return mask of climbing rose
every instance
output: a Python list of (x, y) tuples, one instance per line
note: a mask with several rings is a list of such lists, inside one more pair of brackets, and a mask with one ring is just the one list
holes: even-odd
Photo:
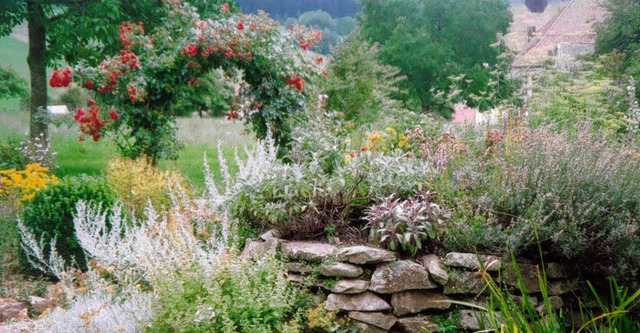
[(198, 54), (199, 47), (195, 44), (191, 42), (184, 48), (183, 47), (182, 53), (185, 54), (185, 53), (189, 55), (189, 57), (193, 58), (194, 57)]
[(82, 85), (84, 88), (89, 90), (93, 89), (94, 85), (94, 83), (91, 79), (84, 81)]
[(55, 88), (58, 87), (67, 87), (70, 85), (71, 81), (71, 72), (72, 74), (71, 68), (67, 67), (63, 69), (54, 70), (51, 77), (49, 81), (50, 86)]
[(300, 76), (291, 74), (291, 75), (288, 81), (287, 80), (288, 85), (290, 85), (295, 86), (298, 90), (302, 90), (302, 89), (304, 82)]

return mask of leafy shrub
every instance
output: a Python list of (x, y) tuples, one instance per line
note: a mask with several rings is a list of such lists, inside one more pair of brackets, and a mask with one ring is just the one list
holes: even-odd
[(344, 113), (345, 120), (354, 122), (358, 124), (371, 123), (381, 116), (396, 112), (403, 108), (402, 103), (394, 99), (394, 96), (402, 93), (396, 85), (407, 78), (399, 75), (399, 69), (392, 66), (381, 64), (378, 60), (379, 47), (364, 40), (356, 35), (352, 35), (339, 44), (334, 51), (336, 58), (329, 66), (328, 70), (331, 74), (328, 79), (325, 92), (328, 96), (327, 105), (330, 109)]
[(7, 218), (0, 214), (0, 276), (4, 281), (4, 276), (17, 268), (17, 263), (19, 243), (19, 234), (16, 226), (16, 222), (14, 218)]
[(288, 283), (284, 275), (283, 264), (276, 259), (273, 253), (268, 257), (258, 262), (242, 260), (232, 255), (223, 255), (218, 258), (220, 265), (218, 270), (206, 276), (196, 271), (182, 272), (177, 279), (158, 283), (158, 296), (155, 300), (156, 316), (146, 332), (175, 332), (179, 331), (198, 332), (250, 333), (259, 332), (303, 332), (302, 325), (297, 319), (304, 310), (302, 292)]
[(605, 60), (600, 60), (600, 62), (588, 63), (589, 67), (585, 70), (567, 73), (550, 70), (546, 71), (537, 81), (533, 87), (533, 96), (528, 103), (528, 111), (530, 115), (530, 123), (533, 128), (548, 124), (557, 124), (561, 127), (572, 129), (580, 123), (586, 121), (592, 122), (599, 127), (613, 133), (622, 134), (625, 130), (626, 125), (624, 119), (627, 104), (626, 100), (627, 94), (605, 73), (601, 73), (607, 64), (599, 63)]
[(0, 87), (0, 100), (2, 99), (14, 97), (21, 97), (28, 96), (29, 92), (27, 88), (27, 84), (26, 80), (19, 75), (12, 69), (8, 67), (0, 67), (0, 81), (5, 83)]
[(73, 87), (69, 89), (62, 93), (58, 99), (58, 103), (66, 105), (70, 109), (74, 109), (80, 106), (84, 106), (86, 102), (91, 96), (87, 92), (82, 89), (78, 87)]
[(20, 145), (20, 139), (14, 136), (10, 136), (0, 142), (0, 169), (23, 169), (29, 162), (19, 149)]
[(396, 193), (401, 197), (407, 197), (417, 192), (426, 175), (433, 172), (432, 168), (419, 160), (405, 157), (399, 154), (385, 154), (366, 152), (353, 158), (350, 162), (334, 165), (334, 169), (328, 173), (322, 168), (323, 160), (316, 155), (309, 164), (277, 164), (270, 170), (265, 171), (262, 178), (259, 182), (243, 185), (228, 202), (231, 214), (240, 220), (240, 224), (252, 225), (256, 228), (277, 228), (285, 235), (301, 239), (308, 238), (316, 238), (323, 235), (325, 228), (337, 228), (340, 232), (354, 222), (359, 222), (365, 208), (375, 203), (375, 199)]
[(160, 170), (154, 166), (149, 158), (142, 157), (134, 160), (123, 158), (115, 158), (109, 161), (107, 167), (107, 179), (110, 186), (118, 195), (120, 199), (129, 212), (141, 213), (146, 206), (150, 203), (157, 209), (163, 210), (169, 207), (171, 202), (169, 194), (170, 186), (177, 187), (190, 191), (187, 182), (178, 172), (170, 170)]
[(468, 148), (461, 140), (456, 139), (450, 134), (445, 132), (437, 135), (424, 130), (421, 125), (416, 125), (399, 134), (394, 128), (388, 127), (383, 131), (372, 131), (367, 134), (367, 141), (361, 145), (359, 150), (351, 153), (346, 157), (349, 159), (362, 151), (380, 151), (384, 152), (391, 151), (401, 152), (407, 157), (420, 159), (440, 171), (446, 170), (447, 166), (454, 160), (461, 157)]
[[(59, 254), (68, 264), (74, 262), (76, 267), (86, 269), (86, 262), (84, 253), (77, 240), (74, 229), (73, 220), (77, 201), (81, 200), (101, 203), (104, 208), (112, 207), (116, 199), (116, 194), (105, 181), (87, 176), (65, 178), (38, 191), (25, 207), (21, 215), (21, 220), (24, 225), (35, 237), (47, 244), (54, 238), (56, 239), (56, 247)], [(26, 255), (23, 255), (23, 266), (28, 267)], [(44, 248), (45, 257), (49, 257), (50, 248)]]
[(384, 199), (382, 203), (371, 207), (367, 210), (364, 219), (368, 221), (367, 225), (370, 230), (370, 239), (374, 242), (383, 245), (392, 250), (400, 249), (413, 255), (423, 248), (425, 243), (429, 240), (436, 240), (442, 231), (443, 219), (446, 215), (440, 206), (430, 201), (432, 194), (428, 192), (422, 192), (406, 200), (402, 200), (392, 195)]

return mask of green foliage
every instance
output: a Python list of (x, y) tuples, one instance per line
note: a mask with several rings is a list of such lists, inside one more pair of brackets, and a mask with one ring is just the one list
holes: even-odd
[(16, 97), (24, 97), (28, 95), (27, 85), (25, 80), (21, 77), (14, 71), (9, 68), (4, 68), (0, 67), (0, 82), (2, 82), (2, 85), (0, 85), (0, 100), (2, 99)]
[(323, 54), (333, 53), (332, 48), (336, 46), (341, 40), (349, 35), (356, 28), (357, 22), (354, 18), (350, 16), (335, 18), (325, 11), (321, 10), (314, 10), (302, 13), (298, 19), (289, 18), (285, 23), (288, 24), (292, 24), (296, 23), (302, 25), (312, 27), (322, 32), (322, 39), (311, 49), (314, 51)]
[(388, 116), (401, 109), (403, 105), (393, 98), (401, 94), (397, 86), (401, 82), (407, 78), (399, 75), (399, 70), (392, 66), (380, 64), (378, 59), (379, 47), (354, 34), (344, 40), (334, 51), (335, 58), (330, 64), (328, 70), (330, 74), (325, 86), (325, 91), (328, 97), (326, 102), (329, 109), (335, 110), (343, 113), (345, 121), (351, 121), (359, 125), (373, 122), (383, 115)]
[(181, 98), (177, 100), (175, 104), (172, 108), (174, 116), (191, 116), (196, 112), (201, 116), (221, 116), (230, 109), (232, 100), (235, 93), (233, 83), (225, 75), (222, 69), (211, 70), (207, 75), (203, 76), (199, 85), (190, 87), (183, 87), (185, 91), (181, 94)]
[(546, 124), (557, 124), (561, 127), (571, 129), (581, 122), (588, 121), (600, 128), (621, 138), (627, 131), (624, 118), (630, 106), (624, 89), (619, 86), (607, 72), (612, 60), (602, 59), (596, 62), (588, 64), (584, 70), (565, 73), (552, 70), (548, 70), (538, 78), (533, 87), (533, 97), (529, 100), (527, 108), (530, 114), (529, 120), (532, 127), (536, 127)]
[(0, 170), (13, 169), (23, 169), (30, 162), (27, 158), (19, 149), (21, 146), (21, 138), (17, 136), (8, 136), (0, 141)]
[(335, 31), (338, 35), (343, 36), (347, 36), (353, 32), (356, 28), (358, 23), (356, 19), (350, 16), (346, 16), (344, 17), (340, 17), (335, 19)]
[(406, 200), (401, 200), (393, 195), (384, 199), (382, 203), (373, 206), (366, 210), (364, 219), (368, 221), (367, 226), (370, 230), (370, 240), (375, 243), (383, 245), (391, 250), (401, 250), (405, 252), (410, 252), (412, 256), (424, 248), (428, 241), (436, 241), (442, 232), (445, 214), (440, 206), (432, 202), (432, 194), (428, 192), (422, 192)]
[[(20, 241), (19, 232), (17, 226), (16, 219), (12, 217), (8, 217), (8, 213), (4, 211), (3, 203), (0, 202), (0, 277), (4, 281), (4, 276), (14, 272), (18, 267), (18, 254)], [(4, 294), (2, 297), (6, 297)]]
[(0, 22), (3, 22), (0, 25), (0, 36), (6, 36), (12, 33), (13, 27), (23, 22), (24, 16), (26, 13), (26, 1), (11, 0), (7, 1), (3, 1), (0, 5)]
[(482, 277), (490, 294), (486, 307), (472, 306), (481, 310), (477, 315), (482, 325), (497, 332), (521, 333), (549, 333), (562, 331), (563, 325), (562, 312), (554, 309), (549, 300), (546, 276), (543, 274), (537, 277), (542, 296), (542, 310), (539, 311), (538, 306), (527, 292), (520, 270), (512, 252), (512, 264), (516, 274), (518, 284), (517, 293), (522, 296), (517, 298), (510, 293), (508, 288), (495, 281), (487, 271), (482, 270)]
[(407, 197), (417, 192), (419, 184), (432, 169), (418, 160), (404, 157), (399, 154), (383, 154), (366, 152), (353, 158), (347, 163), (340, 154), (332, 155), (325, 151), (316, 151), (308, 164), (281, 164), (265, 173), (259, 183), (242, 185), (236, 196), (230, 199), (228, 203), (231, 213), (243, 224), (252, 225), (259, 229), (268, 228), (276, 228), (284, 235), (300, 239), (321, 237), (326, 232), (326, 228), (344, 231), (347, 226), (360, 224), (364, 209), (375, 203), (377, 199), (396, 193), (401, 197)]
[(145, 332), (211, 332), (238, 333), (303, 332), (302, 325), (297, 319), (304, 313), (305, 307), (302, 292), (289, 284), (285, 278), (283, 265), (272, 254), (259, 262), (246, 261), (231, 255), (223, 255), (219, 258), (220, 266), (218, 270), (207, 276), (196, 270), (183, 272), (175, 279), (159, 282), (157, 288), (158, 297), (154, 299), (155, 317)]
[(335, 30), (336, 24), (332, 16), (328, 13), (322, 10), (316, 10), (303, 13), (298, 19), (299, 24), (313, 27), (317, 29), (322, 29)]
[[(108, 185), (105, 180), (86, 176), (65, 178), (58, 182), (38, 191), (25, 207), (21, 215), (21, 220), (27, 228), (38, 240), (42, 239), (44, 244), (48, 244), (55, 236), (57, 252), (69, 263), (74, 263), (77, 268), (86, 269), (86, 262), (84, 253), (75, 235), (73, 220), (77, 200), (83, 200), (89, 202), (100, 203), (104, 209), (112, 207), (116, 200), (116, 194)], [(45, 257), (48, 258), (50, 249), (47, 245), (45, 249)], [(28, 263), (24, 259), (23, 265), (28, 268)]]
[[(625, 53), (629, 56), (640, 50), (638, 43), (640, 32), (640, 5), (637, 1), (631, 0), (613, 0), (606, 3), (606, 7), (610, 14), (606, 18), (598, 27), (597, 32), (596, 49), (597, 53), (602, 54), (611, 52), (615, 50), (621, 53)], [(631, 58), (627, 58), (626, 61), (631, 61)]]
[[(8, 35), (14, 26), (23, 22), (27, 15), (27, 2), (29, 2), (42, 13), (42, 17), (38, 17), (44, 27), (47, 38), (47, 60), (49, 64), (54, 64), (61, 59), (70, 64), (75, 64), (81, 61), (97, 65), (106, 54), (116, 54), (119, 50), (119, 45), (117, 37), (119, 23), (128, 20), (135, 22), (144, 22), (147, 29), (152, 29), (160, 23), (161, 19), (167, 15), (166, 8), (155, 1), (146, 0), (136, 1), (103, 0), (86, 3), (78, 3), (61, 0), (49, 1), (36, 0), (32, 1), (20, 0), (9, 0), (0, 5), (0, 35)], [(184, 0), (197, 8), (200, 14), (220, 13), (220, 4), (229, 3), (231, 12), (237, 11), (239, 7), (233, 1), (211, 0)]]
[(447, 92), (452, 89), (450, 77), (465, 74), (467, 80), (462, 84), (463, 97), (470, 105), (474, 105), (473, 99), (469, 98), (472, 94), (481, 95), (486, 91), (490, 76), (490, 70), (483, 67), (487, 66), (492, 68), (499, 62), (498, 57), (504, 47), (492, 47), (498, 40), (497, 34), (505, 34), (510, 22), (510, 15), (507, 2), (499, 0), (480, 0), (476, 1), (434, 0), (423, 1), (411, 0), (363, 0), (362, 32), (366, 38), (381, 45), (380, 59), (385, 63), (398, 67), (408, 79), (404, 85), (414, 99), (419, 100), (423, 111), (434, 111), (447, 116), (451, 111), (436, 104), (434, 99), (440, 91)]
[(640, 288), (632, 293), (630, 289), (626, 287), (620, 286), (614, 278), (609, 280), (608, 300), (601, 297), (602, 291), (597, 291), (592, 284), (588, 283), (592, 294), (595, 298), (599, 308), (597, 312), (586, 310), (581, 311), (583, 323), (585, 323), (581, 329), (587, 332), (631, 332), (640, 330), (640, 319), (638, 316), (638, 306), (640, 298)]
[[(542, 301), (538, 305), (528, 293), (518, 264), (515, 260), (515, 256), (512, 252), (512, 264), (516, 275), (518, 286), (515, 291), (501, 284), (492, 278), (485, 270), (481, 271), (484, 282), (489, 293), (489, 297), (485, 307), (463, 302), (458, 303), (478, 310), (476, 316), (480, 323), (490, 331), (510, 333), (551, 333), (568, 331), (566, 325), (571, 323), (566, 322), (562, 310), (555, 309), (549, 296), (547, 279), (544, 269), (538, 277), (538, 285), (541, 291)], [(595, 308), (587, 306), (581, 301), (579, 307), (581, 318), (581, 327), (571, 327), (570, 332), (610, 333), (627, 332), (633, 332), (640, 328), (640, 323), (634, 316), (632, 312), (637, 305), (637, 301), (640, 296), (640, 289), (631, 295), (628, 289), (617, 285), (616, 279), (609, 279), (610, 288), (609, 293), (611, 300), (601, 300), (602, 290), (596, 291), (590, 283), (591, 293), (598, 303)], [(513, 296), (517, 293), (518, 297)]]
[(70, 110), (75, 110), (75, 108), (85, 105), (90, 96), (87, 92), (82, 89), (78, 87), (75, 87), (68, 89), (58, 97), (58, 103), (66, 105)]
[[(620, 78), (622, 74), (637, 78), (640, 76), (640, 37), (640, 5), (637, 1), (631, 0), (613, 0), (607, 2), (605, 5), (610, 14), (606, 18), (597, 28), (596, 53), (601, 54), (612, 53), (617, 55), (622, 60), (614, 64), (614, 66), (609, 69), (615, 73), (614, 78)], [(640, 98), (640, 84), (636, 82), (636, 98)]]
[(141, 216), (146, 208), (150, 205), (154, 207), (157, 211), (166, 211), (171, 205), (170, 188), (176, 189), (180, 188), (188, 194), (192, 192), (188, 184), (179, 172), (171, 170), (161, 170), (151, 164), (151, 161), (147, 158), (141, 157), (135, 160), (120, 158), (116, 158), (109, 161), (106, 170), (106, 176), (109, 186), (117, 193), (119, 198), (129, 213)]

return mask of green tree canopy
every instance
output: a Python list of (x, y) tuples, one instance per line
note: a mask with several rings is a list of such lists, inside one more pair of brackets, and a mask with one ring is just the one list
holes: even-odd
[(634, 52), (640, 48), (640, 3), (636, 0), (611, 0), (607, 2), (606, 7), (610, 14), (598, 28), (597, 45), (597, 53), (606, 53), (615, 50), (622, 52)]
[[(618, 59), (609, 63), (609, 68), (616, 76), (627, 75), (637, 78), (640, 76), (640, 1), (636, 0), (611, 0), (607, 2), (606, 7), (610, 14), (598, 28), (597, 30), (596, 53), (601, 54), (616, 52), (616, 56), (611, 59)], [(636, 83), (636, 97), (640, 98), (640, 84)]]
[(492, 77), (492, 69), (498, 62), (501, 48), (492, 46), (498, 42), (498, 34), (505, 33), (509, 25), (511, 17), (507, 3), (502, 0), (362, 0), (363, 12), (361, 18), (362, 34), (368, 39), (381, 45), (380, 58), (386, 63), (400, 68), (402, 74), (406, 76), (405, 87), (414, 99), (418, 99), (423, 111), (435, 111), (447, 116), (450, 112), (435, 102), (437, 92), (442, 91), (447, 92), (453, 89), (450, 77), (465, 74), (465, 80), (458, 82), (463, 86), (455, 87), (463, 91), (462, 96), (471, 105), (477, 104), (469, 96), (484, 94), (489, 89), (487, 84)]

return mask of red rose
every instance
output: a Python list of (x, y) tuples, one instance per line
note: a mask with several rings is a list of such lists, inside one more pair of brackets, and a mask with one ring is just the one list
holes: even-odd
[(67, 87), (70, 85), (71, 81), (70, 75), (72, 74), (71, 68), (67, 67), (63, 69), (54, 70), (51, 77), (49, 81), (50, 86), (55, 88), (56, 87)]
[(84, 81), (82, 85), (85, 89), (89, 90), (93, 89), (94, 85), (94, 83), (91, 79)]

